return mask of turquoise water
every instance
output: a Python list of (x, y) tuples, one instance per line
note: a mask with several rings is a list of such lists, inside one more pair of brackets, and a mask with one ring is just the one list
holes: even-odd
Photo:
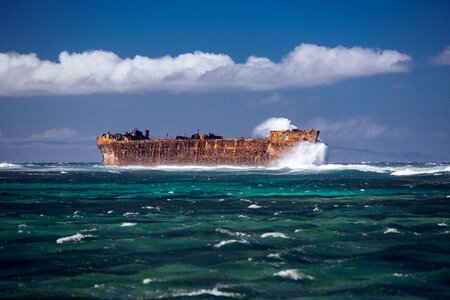
[(375, 164), (310, 166), (298, 169), (228, 168), (108, 168), (93, 164), (2, 164), (0, 168), (0, 298), (106, 298), (110, 299), (161, 298), (311, 298), (415, 298), (448, 299), (450, 294), (450, 166), (445, 164)]

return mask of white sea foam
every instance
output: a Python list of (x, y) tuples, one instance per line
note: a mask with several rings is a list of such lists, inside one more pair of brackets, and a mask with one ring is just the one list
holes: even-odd
[(304, 279), (310, 280), (314, 280), (314, 277), (300, 272), (296, 269), (287, 269), (273, 274), (274, 276), (278, 276), (284, 278), (288, 278), (294, 280), (306, 280)]
[(244, 239), (245, 240), (237, 240), (233, 239), (231, 240), (227, 240), (221, 241), (221, 242), (214, 245), (215, 248), (219, 248), (226, 245), (235, 243), (248, 244), (250, 243), (248, 241)]
[(393, 273), (392, 275), (396, 277), (406, 277), (411, 276), (409, 274), (397, 273)]
[(450, 166), (446, 166), (446, 167), (441, 166), (439, 167), (411, 167), (399, 168), (399, 170), (394, 170), (391, 174), (391, 175), (396, 176), (408, 176), (415, 175), (432, 174), (445, 173), (450, 172)]
[(401, 232), (394, 228), (388, 228), (382, 233), (386, 234), (391, 233), (399, 233)]
[(18, 168), (21, 166), (19, 165), (5, 162), (1, 162), (3, 163), (0, 163), (0, 169), (9, 169)]
[(151, 278), (147, 278), (143, 279), (142, 283), (145, 284), (146, 284), (156, 281), (155, 279)]
[(325, 172), (348, 171), (355, 171), (377, 173), (384, 173), (389, 174), (393, 176), (409, 176), (422, 175), (441, 174), (450, 172), (450, 166), (447, 165), (443, 166), (425, 166), (427, 167), (419, 166), (382, 166), (378, 165), (356, 164), (341, 164), (303, 165), (300, 164), (295, 167), (286, 166), (292, 169), (289, 173), (295, 174), (298, 173), (304, 173), (313, 172), (318, 173)]
[(288, 239), (289, 237), (282, 233), (278, 232), (267, 232), (269, 233), (265, 233), (261, 235), (261, 238), (283, 238)]
[(226, 292), (220, 291), (218, 287), (216, 287), (212, 289), (202, 289), (194, 291), (188, 292), (182, 291), (169, 295), (172, 297), (187, 297), (192, 296), (209, 295), (219, 297), (224, 297), (239, 298), (243, 296), (243, 295), (238, 293)]
[(137, 212), (127, 212), (123, 214), (123, 216), (128, 217), (128, 216), (132, 216), (139, 215), (139, 213)]
[(144, 206), (141, 208), (146, 209), (160, 211), (160, 207), (159, 206), (153, 207), (155, 206)]
[(281, 257), (279, 253), (271, 253), (267, 255), (268, 258), (281, 259)]
[(316, 173), (346, 171), (355, 171), (390, 174), (394, 176), (408, 176), (437, 174), (441, 174), (450, 172), (450, 165), (428, 164), (426, 166), (402, 165), (370, 165), (369, 163), (353, 164), (348, 164), (326, 163), (327, 157), (327, 148), (326, 144), (319, 142), (314, 144), (305, 142), (299, 144), (284, 154), (281, 158), (274, 162), (268, 167), (242, 166), (231, 166), (227, 165), (213, 166), (171, 166), (171, 165), (151, 167), (144, 166), (104, 167), (102, 168), (129, 170), (156, 170), (177, 172), (194, 171), (238, 172), (262, 172), (267, 171), (272, 172), (281, 171), (286, 174), (285, 169), (291, 169), (286, 173)]
[(77, 233), (77, 234), (70, 236), (58, 238), (56, 241), (59, 245), (60, 244), (67, 242), (76, 242), (80, 241), (85, 238), (88, 237), (92, 237), (92, 235), (82, 235), (84, 234)]
[(296, 126), (292, 124), (290, 120), (286, 118), (269, 118), (254, 128), (253, 133), (254, 136), (260, 136), (265, 137), (269, 136), (271, 130), (290, 130), (298, 128)]
[(22, 233), (26, 230), (27, 226), (26, 224), (19, 224), (18, 227), (18, 233)]
[(277, 161), (273, 163), (273, 166), (281, 168), (300, 169), (313, 165), (320, 165), (325, 163), (327, 155), (327, 147), (325, 143), (314, 143), (304, 142), (300, 143), (282, 155)]
[(448, 225), (447, 224), (442, 222), (443, 223), (439, 223), (436, 225), (443, 227), (448, 227)]
[(160, 171), (177, 172), (200, 172), (204, 171), (213, 172), (248, 172), (276, 174), (294, 174), (323, 173), (345, 171), (354, 171), (387, 174), (394, 176), (442, 175), (450, 172), (450, 164), (430, 163), (423, 165), (405, 165), (391, 164), (387, 163), (383, 165), (377, 164), (362, 163), (358, 164), (344, 164), (326, 163), (327, 147), (325, 144), (321, 143), (312, 144), (305, 142), (296, 146), (268, 167), (232, 166), (159, 166), (155, 167), (137, 166), (132, 166), (118, 167), (112, 166), (90, 165), (52, 164), (14, 164), (6, 162), (0, 163), (0, 169), (5, 171), (29, 170), (37, 173), (44, 172), (56, 172), (60, 173), (87, 172), (134, 171), (152, 171), (156, 170)]
[(248, 236), (247, 234), (240, 232), (233, 232), (229, 230), (220, 228), (215, 229), (216, 232), (219, 232), (230, 236), (239, 237), (243, 237)]
[(119, 226), (124, 227), (129, 227), (137, 225), (135, 224), (137, 223), (128, 222), (124, 222)]
[(257, 204), (253, 204), (247, 207), (253, 209), (258, 209), (262, 207), (263, 206), (255, 205)]

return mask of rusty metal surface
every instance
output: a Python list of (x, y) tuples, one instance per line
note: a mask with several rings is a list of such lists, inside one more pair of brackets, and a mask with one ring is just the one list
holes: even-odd
[(319, 131), (315, 130), (304, 131), (296, 130), (288, 131), (271, 131), (269, 138), (234, 138), (212, 139), (155, 139), (133, 140), (116, 139), (107, 134), (100, 134), (97, 140), (97, 145), (102, 153), (104, 165), (126, 166), (135, 165), (149, 166), (166, 165), (202, 165), (206, 166), (223, 165), (246, 166), (263, 166), (275, 159), (288, 149), (301, 142), (317, 142)]

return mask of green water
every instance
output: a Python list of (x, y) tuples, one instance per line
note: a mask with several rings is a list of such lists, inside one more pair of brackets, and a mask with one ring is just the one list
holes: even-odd
[(107, 168), (91, 164), (3, 165), (0, 169), (0, 298), (106, 298), (110, 299), (163, 298), (301, 298), (361, 298), (448, 299), (450, 295), (450, 171), (447, 164), (330, 165), (299, 170), (228, 168), (181, 169)]

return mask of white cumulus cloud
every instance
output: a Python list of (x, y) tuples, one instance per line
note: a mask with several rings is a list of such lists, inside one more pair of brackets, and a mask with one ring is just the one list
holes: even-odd
[(309, 44), (301, 44), (289, 53), (279, 62), (275, 62), (265, 57), (250, 56), (244, 63), (237, 63), (228, 55), (202, 52), (186, 53), (174, 57), (166, 56), (154, 58), (138, 55), (133, 58), (121, 58), (114, 53), (100, 50), (77, 53), (61, 52), (57, 62), (39, 59), (37, 54), (0, 53), (0, 96), (67, 95), (102, 93), (123, 93), (160, 90), (178, 92), (232, 89), (265, 91), (316, 86), (331, 84), (343, 79), (407, 71), (410, 56), (393, 50), (381, 50), (358, 47), (347, 48), (340, 46), (332, 48)]
[(432, 64), (441, 65), (450, 65), (450, 46), (447, 46), (443, 51), (443, 52), (431, 58), (430, 61)]

